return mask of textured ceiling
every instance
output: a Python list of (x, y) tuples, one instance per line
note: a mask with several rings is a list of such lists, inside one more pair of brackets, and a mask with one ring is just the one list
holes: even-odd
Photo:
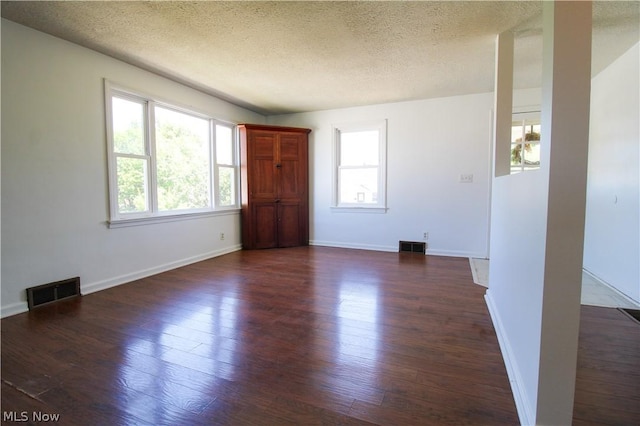
[[(541, 3), (537, 1), (454, 1), (388, 2), (366, 1), (335, 2), (157, 1), (146, 2), (82, 1), (2, 1), (2, 17), (87, 47), (267, 115), (485, 92), (493, 91), (495, 35), (510, 29), (516, 33), (516, 82), (520, 88), (540, 85), (541, 35)], [(640, 2), (599, 2), (594, 5), (594, 74), (640, 39)]]

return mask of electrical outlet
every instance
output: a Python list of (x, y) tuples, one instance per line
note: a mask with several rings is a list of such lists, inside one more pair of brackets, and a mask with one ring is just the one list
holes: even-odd
[(473, 174), (460, 174), (459, 177), (459, 182), (462, 183), (473, 183)]
[(423, 238), (424, 240), (428, 240), (429, 236), (429, 233), (428, 232), (424, 232), (423, 234)]
[(223, 240), (225, 240), (225, 235), (224, 233), (220, 233), (220, 238), (221, 242)]

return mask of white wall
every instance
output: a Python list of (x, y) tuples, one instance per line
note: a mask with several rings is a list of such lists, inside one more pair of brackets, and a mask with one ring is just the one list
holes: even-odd
[[(398, 240), (423, 241), (423, 232), (429, 232), (428, 253), (445, 255), (487, 257), (492, 94), (482, 94), (387, 104), (269, 117), (269, 124), (287, 125), (311, 128), (310, 143), (311, 224), (310, 235), (312, 244), (380, 250), (398, 251)], [(332, 124), (363, 121), (375, 119), (388, 119), (387, 158), (387, 197), (389, 210), (386, 214), (334, 212), (330, 209), (332, 198)], [(459, 174), (474, 174), (474, 183), (459, 183)]]
[[(108, 79), (230, 121), (264, 123), (264, 117), (95, 52), (2, 19), (2, 281), (1, 295), (2, 317), (26, 310), (25, 288), (74, 276), (81, 276), (83, 294), (240, 248), (239, 214), (117, 229), (107, 229), (108, 210), (107, 173), (103, 79)], [(219, 241), (219, 232), (225, 232), (225, 241)]]
[(534, 418), (537, 387), (542, 308), (545, 242), (546, 214), (547, 203), (545, 187), (547, 182), (546, 176), (536, 171), (509, 176), (503, 176), (494, 180), (492, 189), (491, 266), (489, 288), (487, 299), (497, 333), (502, 336), (501, 347), (514, 389), (514, 395), (521, 418)]
[(640, 42), (595, 77), (592, 82), (592, 91), (589, 158), (584, 265), (586, 270), (633, 299), (640, 302), (640, 146)]

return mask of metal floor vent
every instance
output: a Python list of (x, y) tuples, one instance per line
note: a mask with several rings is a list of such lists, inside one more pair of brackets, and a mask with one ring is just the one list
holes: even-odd
[(27, 288), (27, 297), (29, 310), (36, 307), (54, 302), (63, 299), (74, 297), (80, 295), (80, 277), (75, 277), (69, 279)]
[(408, 252), (419, 253), (426, 254), (426, 243), (422, 242), (399, 241), (399, 252)]

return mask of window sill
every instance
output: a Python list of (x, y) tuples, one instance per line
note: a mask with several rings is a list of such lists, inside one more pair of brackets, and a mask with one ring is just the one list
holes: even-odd
[(108, 221), (107, 224), (108, 228), (112, 229), (128, 227), (154, 224), (171, 222), (188, 220), (219, 216), (232, 215), (237, 215), (241, 212), (239, 208), (232, 208), (225, 210), (221, 210), (202, 212), (178, 214), (158, 215), (159, 216), (140, 217), (125, 219), (120, 219)]
[(383, 214), (387, 212), (388, 208), (386, 207), (376, 207), (354, 206), (332, 206), (331, 209), (333, 212), (340, 213), (372, 213)]

